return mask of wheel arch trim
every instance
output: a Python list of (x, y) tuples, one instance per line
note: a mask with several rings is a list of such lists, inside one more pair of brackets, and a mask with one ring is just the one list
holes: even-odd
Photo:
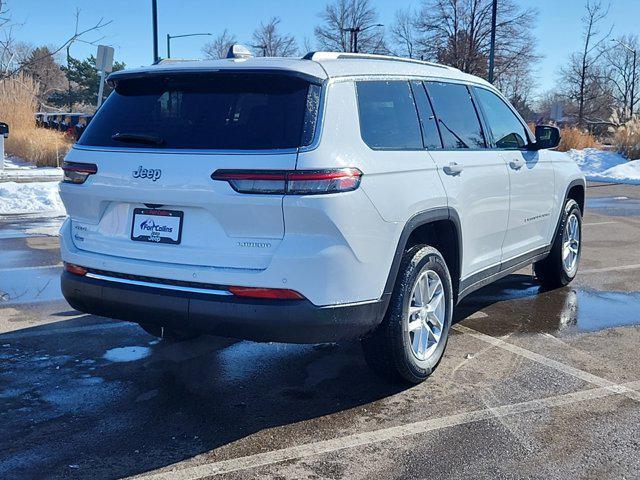
[[(413, 215), (405, 224), (401, 233), (394, 255), (390, 270), (383, 292), (384, 310), (386, 310), (398, 276), (400, 265), (408, 240), (412, 233), (419, 227), (432, 223), (445, 220), (452, 222), (456, 231), (458, 255), (457, 262), (458, 273), (461, 271), (463, 252), (461, 222), (457, 211), (451, 207), (439, 207), (419, 212)], [(452, 278), (452, 283), (459, 285), (459, 278)], [(454, 294), (457, 295), (457, 288), (454, 286)]]
[(584, 211), (586, 208), (586, 182), (584, 178), (580, 178), (570, 181), (566, 189), (562, 202), (562, 204), (560, 205), (558, 217), (554, 231), (554, 233), (551, 239), (551, 243), (549, 247), (553, 244), (553, 242), (557, 235), (561, 226), (562, 221), (565, 209), (566, 203), (569, 197), (569, 193), (574, 187), (578, 186), (582, 187), (584, 195), (584, 205), (581, 210), (581, 214), (584, 215)]

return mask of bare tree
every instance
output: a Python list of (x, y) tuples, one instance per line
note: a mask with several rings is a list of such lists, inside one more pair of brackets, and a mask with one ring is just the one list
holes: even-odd
[[(0, 80), (15, 75), (27, 67), (33, 62), (38, 62), (44, 60), (44, 57), (40, 57), (32, 58), (29, 62), (21, 61), (17, 62), (14, 50), (16, 43), (13, 37), (13, 29), (15, 25), (11, 22), (11, 18), (7, 9), (5, 8), (2, 0), (0, 0), (0, 60), (2, 69), (0, 71)], [(64, 50), (69, 48), (74, 42), (81, 42), (91, 44), (96, 44), (105, 37), (102, 37), (87, 41), (86, 37), (92, 33), (98, 32), (104, 27), (112, 23), (111, 19), (107, 22), (104, 18), (100, 18), (97, 23), (85, 28), (80, 26), (80, 8), (75, 11), (75, 24), (74, 33), (62, 43), (49, 49), (46, 55), (53, 57)]]
[(326, 5), (323, 11), (319, 15), (322, 20), (322, 24), (315, 27), (314, 31), (317, 42), (323, 49), (346, 52), (350, 51), (350, 36), (346, 29), (359, 28), (358, 37), (358, 51), (365, 53), (387, 53), (388, 51), (384, 37), (384, 31), (380, 28), (368, 28), (378, 23), (378, 13), (369, 0), (333, 0), (333, 2)]
[(38, 83), (38, 100), (40, 105), (45, 104), (52, 93), (62, 91), (66, 85), (64, 73), (47, 46), (42, 46), (31, 50), (30, 54), (22, 61), (26, 65), (22, 71), (30, 76)]
[(415, 19), (417, 15), (410, 6), (405, 9), (396, 10), (394, 22), (391, 27), (391, 36), (394, 45), (398, 45), (393, 50), (395, 54), (411, 58), (415, 58), (417, 52), (416, 48), (417, 36), (416, 24)]
[(281, 57), (292, 56), (297, 53), (297, 48), (295, 38), (288, 34), (283, 34), (278, 31), (278, 27), (281, 21), (278, 17), (273, 17), (267, 24), (261, 23), (259, 27), (252, 34), (253, 47), (259, 55), (267, 57)]
[(572, 54), (567, 65), (561, 69), (561, 76), (566, 96), (577, 104), (577, 123), (582, 126), (588, 120), (592, 122), (603, 120), (604, 116), (608, 117), (610, 112), (606, 112), (606, 104), (602, 106), (602, 100), (610, 104), (610, 93), (607, 83), (607, 77), (602, 64), (601, 59), (604, 53), (603, 44), (610, 36), (612, 29), (611, 27), (605, 35), (600, 32), (600, 26), (607, 17), (609, 9), (598, 0), (587, 0), (585, 7), (585, 13), (581, 20), (583, 25), (582, 46), (581, 50)]
[[(638, 80), (638, 71), (634, 72), (633, 52), (628, 49), (630, 48), (636, 52), (640, 50), (640, 43), (637, 35), (624, 35), (616, 40), (616, 43), (610, 48), (606, 48), (603, 55), (604, 64), (606, 65), (607, 75), (612, 87), (612, 91), (618, 107), (622, 109), (625, 117), (629, 117), (631, 111), (635, 110), (632, 107), (637, 103), (640, 93), (637, 88), (633, 88), (633, 82)], [(631, 100), (632, 92), (634, 98)]]
[(225, 58), (231, 46), (237, 42), (236, 36), (230, 32), (225, 28), (213, 41), (204, 45), (202, 51), (206, 59), (216, 59)]
[[(419, 33), (418, 50), (426, 58), (453, 66), (465, 72), (481, 76), (487, 76), (491, 34), (492, 0), (423, 0), (420, 12), (416, 21), (416, 27)], [(535, 42), (531, 33), (537, 12), (530, 8), (523, 9), (512, 0), (500, 0), (496, 28), (495, 78), (509, 74), (517, 64), (533, 64), (537, 59), (535, 52)]]

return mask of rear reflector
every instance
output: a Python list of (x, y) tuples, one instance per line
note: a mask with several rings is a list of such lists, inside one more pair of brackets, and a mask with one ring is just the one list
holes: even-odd
[(66, 183), (80, 184), (84, 183), (89, 176), (98, 172), (96, 164), (68, 162), (64, 162), (62, 167), (63, 171), (63, 182)]
[(86, 275), (87, 271), (87, 269), (83, 267), (73, 264), (65, 262), (64, 261), (64, 266), (66, 271), (73, 274), (82, 276)]
[(351, 191), (358, 188), (363, 173), (356, 168), (341, 168), (312, 171), (281, 171), (257, 170), (253, 171), (245, 170), (217, 170), (210, 176), (214, 180), (228, 182), (234, 190), (241, 193), (295, 195), (324, 194)]
[(228, 288), (229, 292), (240, 297), (271, 299), (280, 299), (299, 300), (304, 298), (302, 295), (295, 291), (287, 289), (261, 288), (257, 287), (245, 287), (233, 286)]

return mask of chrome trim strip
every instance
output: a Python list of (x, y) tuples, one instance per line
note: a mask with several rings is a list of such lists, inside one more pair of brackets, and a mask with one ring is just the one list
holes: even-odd
[(178, 291), (216, 295), (226, 296), (233, 295), (231, 292), (224, 290), (204, 289), (189, 287), (178, 286), (148, 282), (113, 277), (92, 273), (87, 273), (85, 277), (119, 283), (163, 289)]

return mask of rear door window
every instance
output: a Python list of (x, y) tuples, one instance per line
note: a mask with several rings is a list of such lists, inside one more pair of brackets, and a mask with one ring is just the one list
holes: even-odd
[(508, 105), (494, 93), (484, 88), (474, 88), (475, 94), (485, 116), (488, 126), (486, 127), (490, 130), (496, 147), (502, 149), (520, 149), (526, 147), (528, 135), (527, 137), (526, 129)]
[(80, 145), (95, 146), (184, 149), (240, 150), (261, 150), (295, 148), (311, 143), (317, 120), (320, 86), (300, 78), (281, 74), (215, 73), (211, 74), (185, 74), (157, 75), (118, 80), (115, 89), (93, 119), (80, 141)]
[(486, 145), (479, 117), (467, 86), (460, 84), (437, 82), (426, 82), (427, 90), (432, 101), (445, 149), (485, 149)]
[(361, 136), (364, 142), (373, 149), (390, 150), (409, 150), (422, 149), (423, 145), (419, 121), (411, 89), (407, 81), (360, 81), (356, 83)]
[(441, 149), (442, 145), (435, 116), (431, 104), (422, 81), (412, 81), (411, 84), (416, 104), (419, 114), (424, 146), (429, 150)]

